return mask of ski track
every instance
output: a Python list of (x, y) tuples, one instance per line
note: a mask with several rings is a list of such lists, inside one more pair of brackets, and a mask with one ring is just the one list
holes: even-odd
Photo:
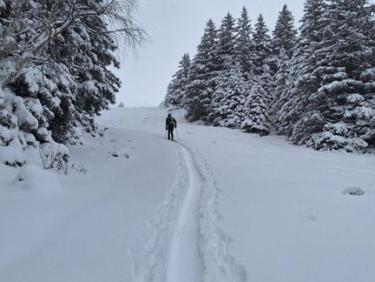
[(167, 282), (193, 282), (202, 282), (202, 259), (199, 250), (199, 239), (200, 235), (199, 224), (199, 207), (201, 195), (203, 179), (196, 168), (192, 156), (187, 149), (182, 146), (182, 152), (184, 160), (188, 170), (189, 179), (188, 184), (187, 193), (179, 214), (170, 248), (169, 261), (167, 267)]
[(207, 163), (198, 152), (177, 141), (179, 147), (177, 162), (178, 171), (175, 183), (165, 197), (156, 214), (148, 223), (143, 236), (128, 250), (133, 264), (132, 268), (133, 274), (132, 282), (247, 282), (246, 273), (243, 267), (237, 264), (233, 257), (228, 253), (228, 244), (230, 240), (218, 226), (219, 216), (216, 210), (218, 188)]

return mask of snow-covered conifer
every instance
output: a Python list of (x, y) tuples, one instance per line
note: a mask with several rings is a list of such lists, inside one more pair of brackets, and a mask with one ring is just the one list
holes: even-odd
[(215, 87), (213, 79), (217, 66), (215, 63), (216, 58), (215, 56), (215, 52), (217, 41), (217, 31), (213, 21), (209, 20), (207, 24), (196, 54), (193, 59), (189, 70), (188, 81), (186, 88), (186, 99), (185, 106), (187, 110), (186, 118), (191, 121), (206, 120), (211, 102), (213, 92)]
[(280, 11), (278, 19), (275, 28), (273, 32), (272, 43), (272, 48), (275, 55), (279, 55), (282, 50), (284, 50), (289, 58), (292, 56), (294, 45), (295, 47), (297, 31), (294, 26), (294, 18), (292, 12), (289, 11), (287, 5), (284, 5), (281, 11)]
[(185, 99), (186, 89), (189, 72), (190, 65), (191, 63), (189, 54), (184, 54), (182, 59), (179, 64), (179, 69), (174, 75), (172, 80), (168, 86), (167, 93), (164, 101), (164, 105), (171, 107), (181, 108), (185, 106)]
[(235, 54), (235, 33), (236, 29), (235, 20), (232, 15), (228, 13), (223, 20), (220, 27), (218, 31), (218, 41), (215, 52), (216, 57), (219, 71), (231, 66), (234, 64)]
[(262, 136), (269, 135), (271, 131), (271, 120), (269, 114), (269, 109), (268, 104), (266, 100), (267, 94), (263, 87), (259, 84), (255, 83), (252, 88), (250, 94), (246, 100), (245, 105), (246, 119), (242, 123), (241, 128), (246, 132), (253, 133), (257, 133)]
[(295, 88), (290, 96), (299, 97), (293, 100), (293, 121), (291, 125), (290, 139), (296, 144), (306, 144), (317, 149), (345, 149), (351, 151), (357, 149), (361, 150), (374, 146), (374, 86), (373, 82), (374, 74), (374, 42), (371, 38), (368, 24), (371, 20), (371, 15), (368, 8), (367, 1), (357, 0), (330, 0), (326, 9), (322, 15), (320, 21), (313, 19), (313, 23), (325, 23), (322, 31), (315, 31), (304, 26), (307, 35), (320, 41), (307, 45), (309, 49), (305, 56), (299, 68), (301, 72)]
[(236, 63), (235, 56), (235, 35), (236, 30), (235, 21), (231, 14), (228, 13), (223, 20), (220, 28), (218, 32), (218, 42), (216, 46), (215, 53), (215, 59), (216, 67), (213, 79), (215, 88), (209, 110), (208, 118), (208, 122), (217, 125), (221, 123), (220, 119), (221, 115), (219, 113), (222, 106), (226, 97), (231, 94), (224, 91), (231, 91), (227, 85), (223, 86), (222, 84), (228, 79), (228, 77), (233, 75), (232, 69), (233, 69)]
[[(42, 144), (49, 144), (65, 151), (64, 146), (56, 144), (71, 142), (77, 128), (84, 126), (88, 131), (94, 128), (94, 116), (114, 101), (114, 94), (118, 89), (120, 81), (107, 67), (112, 64), (118, 66), (118, 62), (113, 54), (117, 47), (114, 36), (123, 33), (126, 39), (134, 43), (142, 36), (142, 31), (134, 25), (131, 16), (132, 5), (121, 6), (119, 1), (108, 2), (76, 0), (74, 6), (68, 1), (50, 1), (34, 0), (12, 1), (5, 0), (0, 9), (0, 44), (6, 46), (0, 53), (0, 131), (1, 161), (13, 165), (23, 163), (6, 155), (7, 147), (14, 152), (16, 150), (22, 155), (24, 150), (30, 146), (36, 148), (49, 147)], [(118, 25), (117, 31), (111, 31), (107, 19), (115, 20)], [(121, 15), (123, 10), (125, 16)]]
[(260, 75), (264, 72), (263, 66), (268, 63), (270, 56), (272, 53), (271, 42), (271, 38), (269, 34), (269, 30), (266, 25), (263, 17), (260, 13), (255, 26), (255, 32), (253, 37), (254, 41), (254, 58), (255, 70), (255, 74)]
[(278, 19), (274, 30), (272, 39), (271, 44), (273, 53), (270, 59), (270, 65), (272, 72), (275, 76), (275, 80), (280, 86), (275, 88), (275, 99), (281, 95), (280, 91), (280, 87), (285, 82), (279, 79), (282, 77), (286, 78), (288, 70), (286, 66), (290, 63), (286, 62), (292, 57), (297, 37), (296, 38), (297, 32), (294, 26), (294, 18), (291, 12), (288, 10), (287, 5), (284, 5), (282, 10), (280, 11)]
[(244, 78), (239, 64), (235, 64), (220, 73), (219, 77), (215, 78), (216, 83), (216, 87), (212, 102), (212, 105), (210, 109), (210, 120), (213, 125), (234, 128), (239, 128), (246, 117), (247, 112), (245, 110), (245, 102), (250, 90), (251, 83)]
[(244, 78), (249, 79), (253, 70), (253, 59), (254, 43), (252, 39), (252, 35), (253, 33), (251, 23), (249, 18), (247, 9), (244, 7), (241, 13), (241, 17), (238, 19), (237, 28), (237, 34), (235, 44), (235, 53), (236, 61), (238, 61), (240, 65), (242, 74), (243, 74)]
[(300, 30), (300, 34), (295, 47), (293, 56), (287, 65), (288, 73), (286, 81), (286, 85), (283, 92), (279, 87), (273, 109), (276, 133), (289, 136), (292, 134), (294, 124), (298, 121), (301, 114), (304, 110), (304, 103), (307, 99), (306, 93), (313, 87), (314, 82), (310, 83), (311, 73), (315, 66), (309, 62), (309, 58), (314, 57), (314, 47), (321, 42), (323, 35), (323, 31), (324, 27), (327, 23), (327, 19), (324, 15), (327, 8), (325, 0), (306, 0), (304, 7), (304, 14), (301, 23)]

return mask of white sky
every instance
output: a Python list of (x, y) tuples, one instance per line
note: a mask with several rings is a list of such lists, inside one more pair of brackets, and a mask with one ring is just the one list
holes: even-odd
[(165, 95), (167, 85), (176, 71), (179, 62), (183, 54), (187, 52), (193, 57), (207, 21), (210, 17), (219, 25), (221, 20), (229, 10), (235, 17), (239, 17), (242, 7), (247, 6), (253, 25), (259, 13), (264, 15), (269, 29), (273, 30), (279, 12), (285, 2), (294, 14), (297, 22), (302, 16), (304, 0), (185, 0), (140, 0), (139, 8), (136, 16), (139, 23), (147, 32), (150, 37), (151, 41), (138, 50), (136, 54), (130, 54), (122, 60), (121, 70), (116, 71), (124, 84), (117, 98), (118, 102), (123, 101), (126, 106), (152, 106), (159, 105)]

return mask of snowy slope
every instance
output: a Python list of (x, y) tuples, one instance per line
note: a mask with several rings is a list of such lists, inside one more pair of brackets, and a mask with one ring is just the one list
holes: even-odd
[[(20, 171), (0, 165), (0, 280), (9, 282), (76, 281), (198, 282), (202, 281), (229, 282), (255, 281), (260, 282), (307, 281), (374, 282), (375, 272), (375, 156), (340, 153), (322, 153), (289, 145), (284, 139), (273, 137), (261, 138), (229, 129), (206, 127), (185, 123), (179, 114), (178, 141), (172, 144), (163, 138), (165, 110), (153, 108), (121, 109), (116, 108), (104, 114), (99, 123), (108, 129), (104, 137), (86, 138), (84, 145), (70, 148), (77, 169), (66, 177), (31, 166)], [(363, 196), (349, 195), (359, 190), (351, 187), (360, 187), (364, 192)], [(26, 178), (21, 183), (19, 177)]]

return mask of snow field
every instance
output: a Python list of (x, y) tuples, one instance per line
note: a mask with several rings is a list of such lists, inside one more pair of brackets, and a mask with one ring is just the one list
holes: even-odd
[(373, 155), (320, 152), (290, 145), (282, 138), (272, 136), (263, 138), (233, 130), (185, 123), (181, 113), (177, 113), (179, 139), (173, 143), (164, 139), (165, 110), (154, 108), (114, 108), (99, 119), (100, 126), (109, 128), (102, 138), (85, 138), (84, 145), (69, 148), (76, 167), (67, 177), (29, 165), (20, 170), (0, 165), (0, 281), (15, 282), (65, 281), (95, 282), (110, 281), (145, 282), (188, 281), (243, 282), (247, 281), (270, 282), (324, 282), (328, 281), (353, 282), (371, 282), (375, 276), (373, 264), (375, 257), (375, 160)]

